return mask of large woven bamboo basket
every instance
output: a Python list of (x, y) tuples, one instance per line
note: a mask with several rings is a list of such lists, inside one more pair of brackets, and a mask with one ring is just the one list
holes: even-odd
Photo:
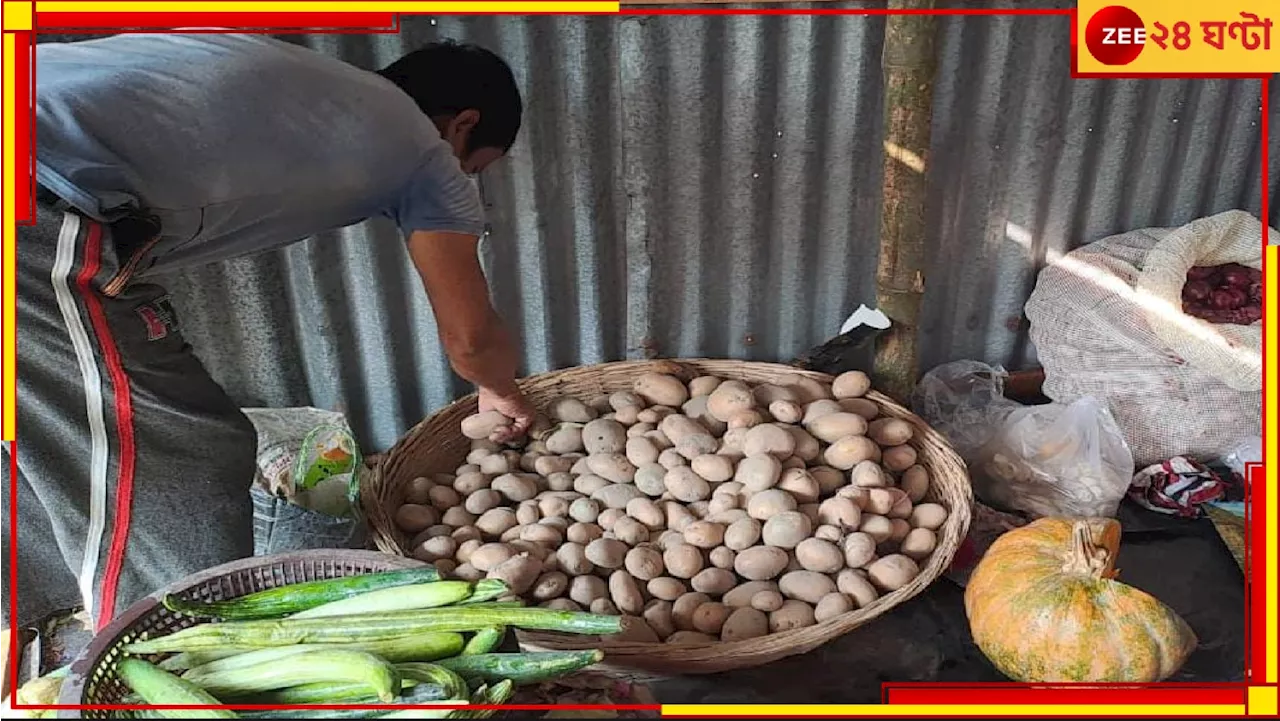
[[(939, 535), (937, 548), (914, 581), (867, 606), (811, 627), (736, 642), (680, 645), (627, 642), (548, 633), (520, 632), (519, 637), (522, 648), (560, 650), (601, 647), (606, 653), (605, 668), (623, 675), (710, 673), (762, 665), (789, 656), (805, 653), (866, 623), (920, 593), (947, 569), (968, 529), (972, 496), (966, 467), (947, 441), (915, 415), (882, 394), (871, 392), (867, 397), (881, 406), (881, 415), (909, 420), (917, 429), (911, 444), (918, 451), (918, 463), (926, 467), (932, 480), (928, 499), (947, 507), (949, 516)], [(473, 394), (450, 404), (414, 427), (387, 454), (370, 475), (362, 492), (372, 540), (385, 552), (407, 554), (410, 540), (393, 522), (393, 513), (403, 501), (405, 489), (413, 478), (434, 473), (450, 473), (465, 462), (471, 443), (459, 432), (462, 419), (477, 411), (477, 399)], [(567, 369), (529, 377), (519, 384), (532, 403), (541, 408), (553, 398), (568, 395), (585, 400), (604, 394), (631, 389), (638, 374), (648, 371), (714, 376), (754, 383), (768, 383), (799, 374), (829, 384), (831, 376), (779, 364), (725, 360), (691, 359), (674, 361), (627, 361)]]
[[(372, 551), (338, 550), (312, 550), (240, 560), (209, 569), (181, 580), (137, 602), (103, 629), (72, 664), (59, 696), (59, 705), (107, 706), (124, 704), (129, 691), (114, 670), (122, 656), (121, 647), (138, 639), (163, 636), (197, 624), (199, 620), (170, 611), (160, 602), (166, 594), (174, 594), (187, 599), (205, 601), (225, 600), (284, 585), (424, 566), (420, 561)], [(136, 712), (88, 708), (83, 710), (61, 709), (58, 718), (139, 718)]]

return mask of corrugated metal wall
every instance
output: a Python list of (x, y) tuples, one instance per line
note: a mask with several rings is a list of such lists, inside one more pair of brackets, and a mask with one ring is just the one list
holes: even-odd
[[(378, 66), (431, 38), (450, 37), (483, 43), (510, 59), (527, 94), (528, 120), (510, 159), (483, 178), (492, 231), (484, 251), (498, 305), (522, 338), (528, 372), (655, 353), (783, 360), (831, 336), (859, 302), (873, 300), (881, 165), (880, 57), (884, 19), (867, 17), (406, 18), (400, 36), (317, 36), (298, 40), (366, 68)], [(1173, 225), (1231, 207), (1260, 208), (1259, 82), (1253, 81), (1074, 81), (1069, 78), (1068, 21), (1061, 17), (943, 18), (931, 168), (931, 264), (922, 346), (926, 365), (969, 356), (1014, 367), (1034, 361), (1021, 320), (1021, 307), (1045, 258), (1112, 233), (1147, 225)], [(465, 390), (447, 371), (428, 306), (393, 227), (371, 222), (280, 251), (170, 277), (188, 336), (216, 378), (244, 405), (343, 407), (369, 448), (383, 448), (420, 417)], [(1271, 192), (1280, 184), (1280, 163), (1272, 163)]]

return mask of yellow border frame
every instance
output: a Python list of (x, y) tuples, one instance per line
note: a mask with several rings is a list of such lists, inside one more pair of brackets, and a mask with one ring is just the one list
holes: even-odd
[[(1264, 513), (1268, 566), (1254, 577), (1265, 584), (1266, 685), (1250, 687), (1247, 705), (1159, 706), (1072, 705), (1045, 706), (1023, 705), (918, 706), (914, 705), (788, 705), (766, 706), (705, 705), (664, 705), (663, 715), (813, 715), (890, 716), (947, 715), (1034, 716), (1046, 715), (1093, 716), (1108, 714), (1174, 717), (1204, 715), (1275, 715), (1277, 711), (1277, 595), (1277, 466), (1272, 462), (1277, 456), (1277, 307), (1280, 252), (1273, 246), (1267, 248), (1266, 299), (1266, 371), (1265, 418), (1270, 435), (1265, 440), (1268, 496)], [(34, 6), (42, 11), (81, 12), (254, 12), (304, 11), (437, 13), (482, 12), (558, 12), (572, 14), (588, 12), (617, 12), (618, 2), (409, 2), (373, 1), (258, 2), (243, 0), (220, 2), (90, 2), (63, 0), (43, 0), (36, 3), (3, 1), (3, 104), (3, 189), (0, 267), (4, 282), (3, 309), (4, 326), (3, 351), (3, 439), (13, 439), (15, 370), (14, 299), (15, 240), (14, 205), (15, 158), (13, 154), (15, 119), (14, 75), (15, 37), (8, 32), (32, 29)]]

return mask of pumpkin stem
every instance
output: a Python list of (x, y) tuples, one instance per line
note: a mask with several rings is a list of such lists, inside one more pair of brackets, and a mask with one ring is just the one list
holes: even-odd
[(1093, 543), (1089, 524), (1084, 521), (1079, 521), (1074, 524), (1072, 531), (1071, 546), (1068, 550), (1063, 568), (1063, 573), (1075, 573), (1088, 575), (1100, 579), (1108, 576), (1111, 565), (1109, 553), (1106, 548)]

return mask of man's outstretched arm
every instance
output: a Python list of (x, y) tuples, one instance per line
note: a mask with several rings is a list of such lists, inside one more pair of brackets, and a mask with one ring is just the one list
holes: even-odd
[(502, 441), (524, 434), (533, 421), (533, 411), (515, 383), (518, 361), (515, 345), (490, 300), (488, 286), (477, 253), (478, 237), (450, 232), (414, 231), (408, 239), (409, 253), (423, 281), (432, 306), (443, 345), (452, 367), (458, 374), (479, 388), (480, 410), (496, 410), (513, 419), (513, 425), (495, 439)]

